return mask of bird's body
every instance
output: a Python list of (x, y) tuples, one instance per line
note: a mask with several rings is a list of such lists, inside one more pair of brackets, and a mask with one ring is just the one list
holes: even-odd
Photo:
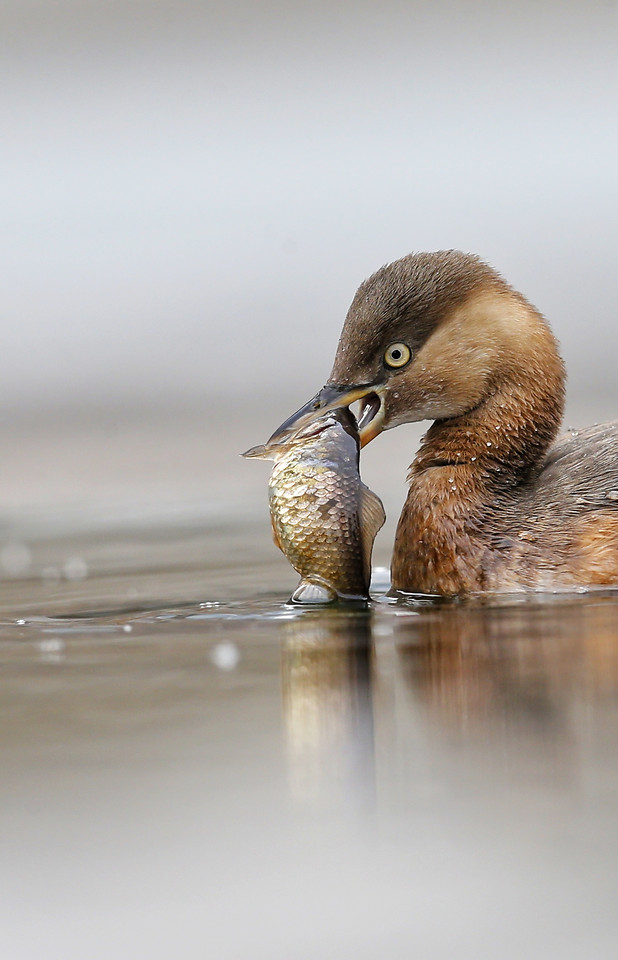
[(493, 270), (473, 256), (455, 251), (410, 255), (379, 270), (360, 286), (346, 318), (330, 379), (321, 392), (283, 426), (314, 418), (326, 410), (361, 400), (361, 442), (366, 443), (382, 431), (408, 421), (434, 419), (410, 468), (408, 495), (398, 525), (392, 560), (392, 583), (394, 590), (452, 595), (500, 591), (572, 589), (596, 585), (618, 585), (618, 423), (572, 432), (554, 444), (562, 418), (565, 374), (554, 337), (542, 315)]
[(496, 463), (491, 471), (468, 463), (424, 468), (417, 460), (413, 465), (409, 492), (398, 526), (392, 565), (392, 587), (403, 591), (455, 595), (483, 592), (509, 592), (525, 589), (550, 590), (618, 584), (618, 424), (614, 423), (572, 432), (551, 447), (538, 472), (512, 486), (495, 478)]

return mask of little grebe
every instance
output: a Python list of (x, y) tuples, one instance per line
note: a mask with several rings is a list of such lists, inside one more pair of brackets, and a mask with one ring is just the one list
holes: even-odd
[(397, 590), (448, 595), (532, 589), (569, 589), (593, 585), (618, 585), (618, 422), (570, 433), (552, 446), (563, 414), (565, 373), (555, 340), (543, 316), (496, 272), (475, 256), (453, 251), (412, 254), (378, 270), (357, 290), (343, 327), (330, 379), (318, 394), (279, 428), (274, 437), (331, 409), (361, 400), (360, 433), (363, 445), (383, 431), (409, 421), (433, 420), (410, 469), (408, 496), (399, 521), (392, 560), (392, 586)]

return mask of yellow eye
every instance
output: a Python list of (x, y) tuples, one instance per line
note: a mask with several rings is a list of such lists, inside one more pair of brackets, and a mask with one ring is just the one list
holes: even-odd
[(386, 349), (384, 356), (384, 361), (386, 365), (392, 368), (399, 368), (404, 366), (411, 360), (412, 353), (409, 347), (404, 342), (395, 342)]

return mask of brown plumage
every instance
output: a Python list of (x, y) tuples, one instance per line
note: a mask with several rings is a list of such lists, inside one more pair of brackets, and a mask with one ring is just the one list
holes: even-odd
[(383, 430), (411, 421), (434, 420), (410, 468), (408, 496), (398, 525), (392, 561), (392, 584), (398, 590), (449, 595), (529, 589), (570, 589), (592, 585), (618, 585), (618, 423), (570, 433), (552, 446), (562, 418), (565, 374), (554, 337), (542, 315), (495, 271), (475, 257), (454, 251), (410, 255), (377, 271), (357, 291), (344, 324), (329, 383), (284, 426), (316, 417), (328, 409), (362, 400), (361, 441), (365, 444)]

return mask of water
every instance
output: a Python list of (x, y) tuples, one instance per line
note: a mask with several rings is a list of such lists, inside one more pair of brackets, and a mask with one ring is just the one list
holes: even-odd
[[(229, 498), (121, 509), (119, 500), (95, 513), (66, 506), (13, 511), (5, 529), (0, 599), (2, 840), (0, 951), (9, 958), (244, 958), (276, 960), (338, 958), (602, 958), (615, 956), (618, 843), (618, 600), (610, 593), (468, 603), (393, 603), (384, 597), (385, 572), (378, 572), (372, 608), (301, 610), (285, 605), (297, 578), (271, 544), (260, 475), (239, 461), (245, 486), (220, 481)], [(232, 441), (238, 451), (261, 437), (255, 434)]]

